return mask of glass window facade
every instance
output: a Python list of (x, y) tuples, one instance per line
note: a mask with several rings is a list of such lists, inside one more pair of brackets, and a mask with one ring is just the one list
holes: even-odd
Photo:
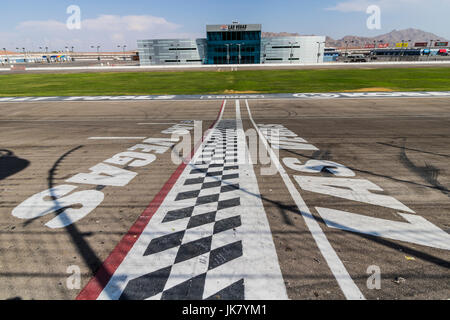
[(259, 64), (261, 55), (261, 28), (256, 25), (249, 28), (246, 24), (241, 27), (236, 27), (236, 25), (229, 26), (208, 26), (207, 29), (207, 64), (214, 64), (218, 65), (225, 64)]

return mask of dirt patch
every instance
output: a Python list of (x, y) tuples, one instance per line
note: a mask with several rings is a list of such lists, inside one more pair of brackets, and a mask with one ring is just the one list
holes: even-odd
[(393, 92), (394, 90), (387, 88), (379, 87), (375, 87), (373, 88), (365, 88), (350, 90), (346, 90), (343, 92)]
[(229, 90), (225, 90), (224, 93), (227, 94), (252, 94), (256, 93), (257, 94), (261, 92), (256, 91), (243, 91)]

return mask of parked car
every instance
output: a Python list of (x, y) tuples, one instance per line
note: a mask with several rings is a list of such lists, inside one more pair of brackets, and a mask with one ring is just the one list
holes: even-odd
[(348, 55), (345, 59), (344, 61), (347, 62), (367, 62), (367, 58), (362, 54), (356, 54), (352, 55)]

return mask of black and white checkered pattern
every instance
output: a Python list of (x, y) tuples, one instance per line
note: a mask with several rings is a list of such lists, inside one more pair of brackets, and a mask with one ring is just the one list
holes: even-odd
[(144, 256), (150, 257), (167, 250), (177, 248), (176, 256), (173, 264), (156, 271), (131, 280), (127, 284), (120, 298), (136, 300), (147, 299), (166, 299), (189, 300), (212, 299), (239, 300), (244, 299), (244, 279), (237, 279), (213, 294), (205, 293), (206, 282), (215, 280), (208, 278), (208, 273), (229, 263), (243, 257), (243, 249), (242, 240), (229, 235), (234, 233), (241, 225), (239, 187), (238, 146), (235, 120), (222, 120), (218, 124), (208, 140), (204, 145), (199, 158), (194, 159), (189, 165), (190, 173), (184, 182), (182, 190), (176, 195), (175, 204), (182, 203), (182, 208), (167, 212), (162, 221), (163, 224), (176, 222), (183, 219), (188, 219), (187, 228), (152, 240), (145, 251)]

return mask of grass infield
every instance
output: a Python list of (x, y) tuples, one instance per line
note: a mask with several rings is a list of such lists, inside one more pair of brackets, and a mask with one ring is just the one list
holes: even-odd
[(220, 94), (243, 93), (283, 93), (316, 92), (371, 91), (450, 91), (450, 68), (413, 68), (409, 69), (401, 68), (387, 68), (385, 69), (325, 70), (265, 70), (225, 72), (204, 71), (172, 72), (139, 72), (47, 74), (14, 74), (0, 75), (0, 96), (72, 96), (95, 95), (137, 95), (182, 94)]

